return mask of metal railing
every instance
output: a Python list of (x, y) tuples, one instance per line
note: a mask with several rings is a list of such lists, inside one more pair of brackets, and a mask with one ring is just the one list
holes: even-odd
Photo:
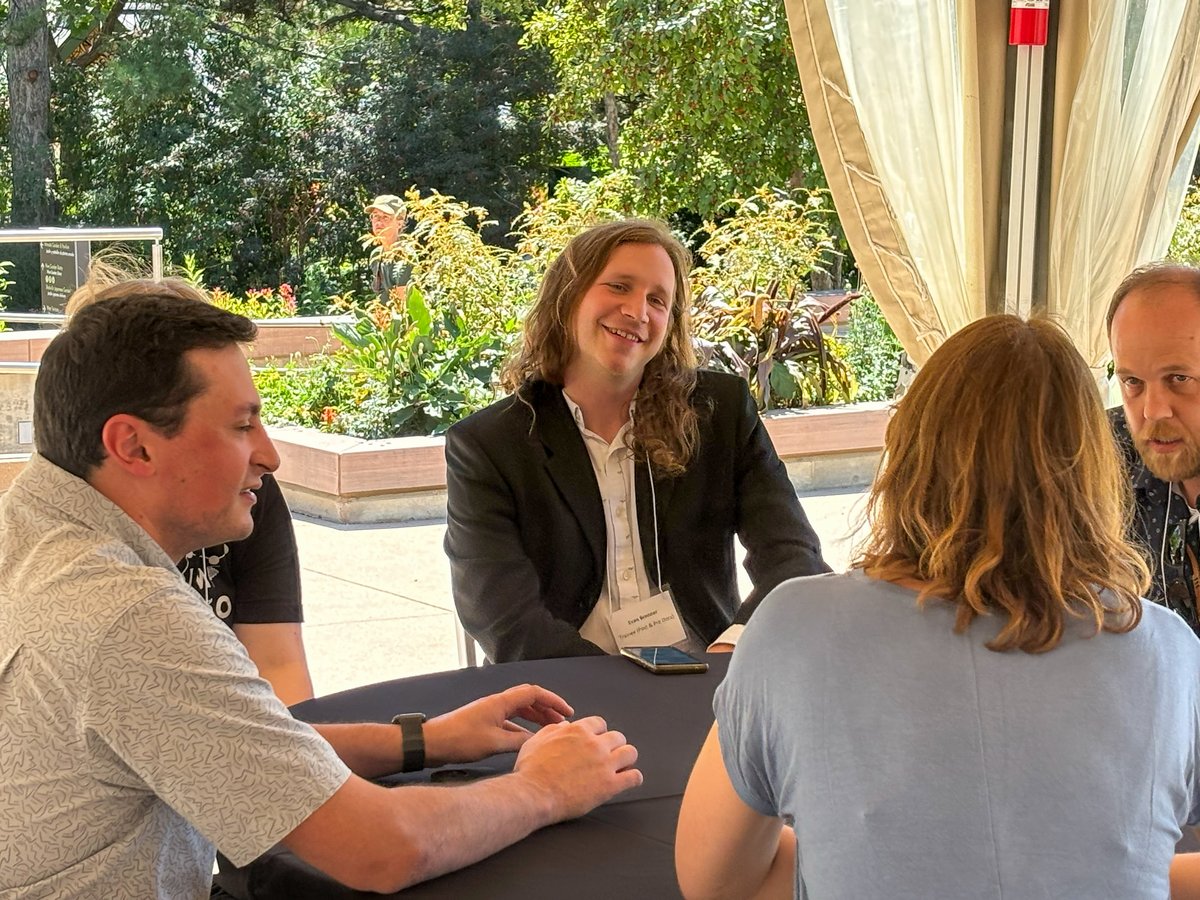
[(126, 227), (102, 228), (82, 227), (76, 228), (40, 227), (30, 228), (0, 229), (0, 243), (32, 243), (90, 241), (151, 241), (152, 277), (156, 280), (162, 279), (162, 252), (161, 243), (164, 230), (160, 227)]
[(43, 313), (5, 310), (0, 313), (0, 321), (12, 323), (58, 325), (64, 324), (66, 318), (64, 313)]

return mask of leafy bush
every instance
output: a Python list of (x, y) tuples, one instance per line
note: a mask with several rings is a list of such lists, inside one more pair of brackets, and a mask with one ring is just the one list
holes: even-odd
[(370, 439), (415, 434), (438, 434), (463, 417), (497, 399), (493, 376), (519, 326), (515, 318), (504, 320), (492, 331), (469, 328), (464, 317), (451, 307), (433, 309), (417, 286), (411, 284), (400, 305), (386, 305), (376, 300), (365, 306), (351, 306), (354, 322), (333, 326), (343, 348), (329, 355), (312, 356), (306, 368), (293, 359), (281, 370), (264, 370), (256, 377), (266, 421), (298, 424)]
[(1200, 265), (1200, 184), (1195, 184), (1185, 198), (1179, 221), (1173, 234), (1168, 253), (1168, 258), (1194, 265)]
[(863, 401), (889, 400), (894, 396), (899, 375), (902, 346), (884, 317), (876, 301), (868, 293), (855, 301), (850, 311), (848, 330), (844, 343), (846, 361), (855, 374), (857, 382), (856, 400)]
[(355, 408), (369, 396), (370, 387), (358, 373), (347, 371), (345, 364), (334, 355), (313, 355), (304, 360), (293, 358), (281, 366), (257, 368), (253, 376), (262, 400), (262, 416), (265, 421), (276, 424), (293, 424), (330, 431), (340, 409)]
[(221, 308), (252, 319), (265, 319), (288, 318), (296, 315), (297, 306), (295, 294), (290, 285), (284, 283), (277, 289), (269, 287), (248, 290), (244, 296), (237, 297), (219, 288), (215, 288), (208, 293), (212, 303)]
[(854, 396), (854, 380), (835, 338), (825, 332), (823, 327), (850, 299), (829, 309), (797, 292), (794, 286), (783, 299), (779, 297), (779, 282), (773, 282), (762, 292), (753, 286), (728, 298), (716, 288), (707, 288), (697, 300), (695, 318), (698, 348), (704, 365), (736, 374), (747, 380), (760, 409), (802, 407), (848, 401)]
[[(628, 176), (615, 173), (586, 183), (563, 178), (552, 195), (537, 196), (516, 219), (515, 251), (489, 245), (480, 237), (489, 213), (445, 195), (410, 190), (405, 197), (411, 224), (385, 253), (368, 234), (362, 240), (377, 258), (404, 263), (411, 270), (410, 284), (385, 302), (342, 300), (339, 307), (353, 316), (353, 323), (335, 327), (344, 349), (313, 361), (314, 372), (291, 362), (281, 377), (296, 381), (289, 387), (275, 376), (259, 375), (266, 417), (369, 438), (442, 432), (457, 420), (497, 399), (496, 372), (518, 336), (520, 319), (532, 302), (545, 268), (571, 237), (590, 224), (638, 214)], [(802, 406), (852, 400), (857, 380), (828, 324), (837, 309), (828, 310), (803, 294), (808, 277), (833, 248), (823, 194), (762, 187), (751, 196), (730, 201), (731, 214), (722, 222), (704, 224), (700, 256), (707, 262), (692, 273), (698, 343), (706, 362), (745, 377), (762, 408)], [(338, 365), (347, 372), (345, 385), (332, 384), (329, 373)]]
[(810, 275), (833, 249), (824, 194), (814, 191), (790, 191), (762, 186), (748, 198), (735, 198), (726, 204), (733, 214), (720, 223), (708, 222), (700, 230), (708, 236), (698, 251), (706, 263), (692, 272), (692, 286), (695, 299), (694, 326), (703, 363), (745, 377), (761, 409), (829, 404), (853, 399), (854, 380), (837, 343), (823, 327), (846, 303), (828, 309), (802, 293)]

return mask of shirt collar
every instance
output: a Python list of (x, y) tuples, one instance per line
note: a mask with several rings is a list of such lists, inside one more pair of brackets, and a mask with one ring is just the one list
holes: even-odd
[[(587, 431), (584, 421), (584, 417), (580, 406), (570, 397), (565, 388), (562, 388), (562, 395), (572, 415), (574, 422), (581, 431)], [(629, 421), (622, 431), (632, 426), (634, 421), (634, 415), (637, 401), (636, 397), (630, 402), (629, 415)]]
[(45, 511), (47, 519), (74, 524), (90, 530), (111, 535), (134, 550), (144, 564), (175, 571), (175, 564), (160, 545), (120, 507), (86, 481), (68, 472), (35, 452), (11, 487), (12, 491), (26, 494), (28, 503), (45, 506), (48, 498), (53, 498), (53, 506)]

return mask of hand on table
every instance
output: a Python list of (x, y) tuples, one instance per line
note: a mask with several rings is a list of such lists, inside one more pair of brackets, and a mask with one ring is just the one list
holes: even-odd
[(454, 762), (471, 762), (497, 753), (517, 751), (532, 736), (532, 732), (509, 720), (517, 716), (541, 725), (560, 723), (574, 711), (560, 696), (536, 685), (524, 684), (487, 696), (429, 721), (424, 726), (427, 762), (431, 766)]
[(553, 821), (581, 816), (621, 792), (640, 785), (643, 779), (640, 771), (634, 767), (639, 753), (620, 732), (610, 731), (602, 717), (592, 716), (573, 722), (564, 722), (544, 727), (525, 742), (517, 758), (513, 772), (534, 782), (540, 794), (551, 799)]

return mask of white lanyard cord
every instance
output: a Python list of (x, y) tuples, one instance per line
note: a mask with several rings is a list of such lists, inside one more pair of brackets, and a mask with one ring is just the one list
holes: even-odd
[(1167, 600), (1167, 584), (1165, 574), (1165, 563), (1166, 561), (1165, 552), (1167, 541), (1170, 507), (1173, 493), (1173, 489), (1168, 488), (1168, 497), (1166, 507), (1164, 514), (1163, 533), (1160, 549), (1160, 565), (1159, 570), (1161, 583), (1163, 592), (1164, 602)]
[(657, 516), (656, 494), (655, 490), (653, 472), (650, 463), (650, 459), (647, 451), (646, 459), (652, 502), (652, 518), (654, 530), (654, 540), (656, 567), (656, 572), (659, 594), (663, 592), (662, 581), (662, 569), (659, 551), (659, 538)]

